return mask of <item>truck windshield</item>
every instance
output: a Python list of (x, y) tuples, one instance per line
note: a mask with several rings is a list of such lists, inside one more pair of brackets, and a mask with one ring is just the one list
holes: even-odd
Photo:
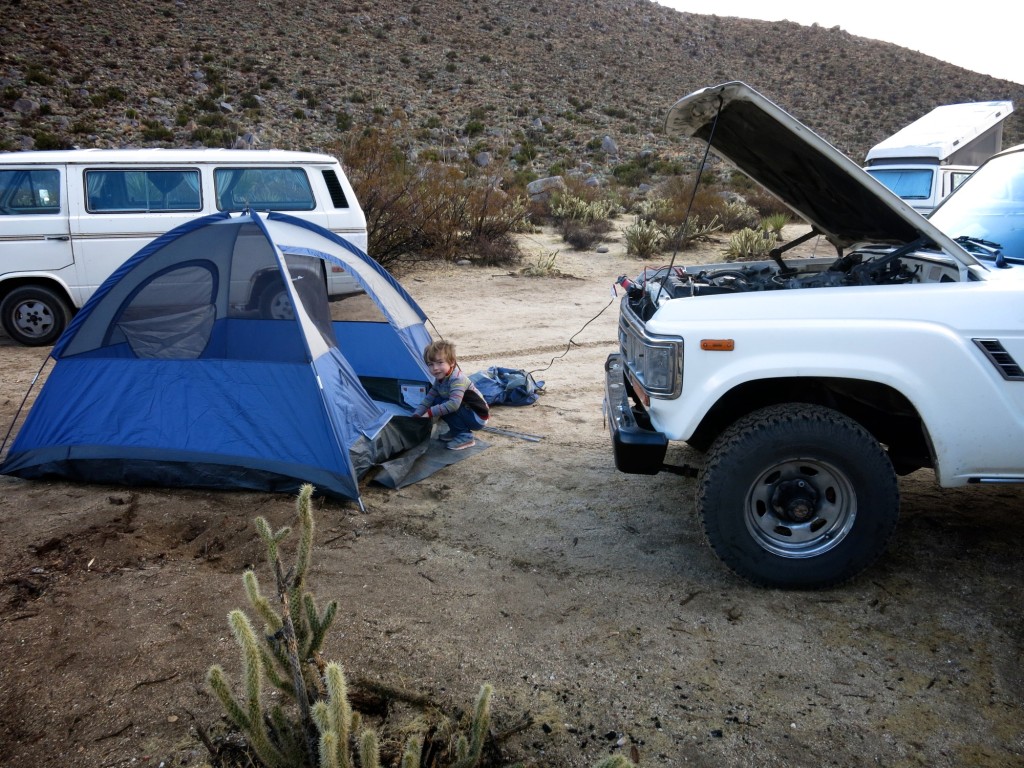
[(868, 169), (868, 173), (877, 179), (903, 199), (912, 200), (918, 199), (924, 200), (930, 197), (932, 187), (933, 171), (926, 168), (919, 169)]
[(1004, 258), (1024, 263), (1024, 150), (994, 157), (980, 168), (938, 207), (929, 218), (931, 222), (952, 238), (965, 237), (999, 244)]

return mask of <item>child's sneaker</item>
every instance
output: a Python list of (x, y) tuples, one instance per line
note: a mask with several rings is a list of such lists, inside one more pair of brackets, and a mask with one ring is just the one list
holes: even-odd
[(438, 436), (438, 439), (443, 442), (449, 442), (456, 438), (455, 432), (449, 431)]
[(463, 450), (472, 447), (476, 444), (475, 440), (471, 434), (466, 434), (462, 435), (457, 435), (453, 436), (447, 446), (449, 450)]

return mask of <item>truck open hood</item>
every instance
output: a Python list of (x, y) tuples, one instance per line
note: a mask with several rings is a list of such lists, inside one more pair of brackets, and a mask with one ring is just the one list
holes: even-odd
[(696, 137), (710, 143), (711, 149), (770, 191), (842, 251), (856, 243), (875, 243), (899, 246), (921, 241), (936, 245), (963, 264), (977, 266), (979, 262), (839, 150), (747, 84), (735, 81), (698, 90), (675, 103), (666, 116), (666, 134)]

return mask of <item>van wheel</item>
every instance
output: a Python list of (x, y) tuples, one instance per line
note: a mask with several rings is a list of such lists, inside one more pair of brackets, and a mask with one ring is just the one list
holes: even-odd
[(285, 320), (292, 320), (296, 317), (288, 291), (278, 283), (264, 291), (260, 298), (260, 317), (264, 319)]
[(0, 305), (0, 316), (4, 330), (17, 343), (28, 346), (41, 346), (53, 344), (65, 329), (71, 317), (71, 309), (67, 302), (57, 293), (50, 289), (39, 286), (26, 286), (13, 289), (7, 294)]

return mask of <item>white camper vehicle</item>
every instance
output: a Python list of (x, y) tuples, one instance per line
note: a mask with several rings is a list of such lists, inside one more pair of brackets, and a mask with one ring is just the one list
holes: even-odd
[[(365, 216), (338, 159), (328, 155), (277, 150), (168, 149), (103, 149), (0, 153), (0, 319), (7, 334), (18, 343), (35, 346), (54, 343), (74, 313), (118, 266), (156, 237), (189, 220), (220, 211), (280, 211), (317, 223), (366, 251), (367, 233)], [(271, 315), (291, 312), (286, 291), (252, 288), (245, 309)], [(324, 277), (331, 297), (358, 292), (358, 282), (338, 266)]]
[(1012, 101), (989, 101), (947, 105), (938, 107), (872, 148), (866, 156), (866, 170), (923, 215), (927, 215), (986, 159), (1001, 150), (1003, 121), (1013, 112)]

